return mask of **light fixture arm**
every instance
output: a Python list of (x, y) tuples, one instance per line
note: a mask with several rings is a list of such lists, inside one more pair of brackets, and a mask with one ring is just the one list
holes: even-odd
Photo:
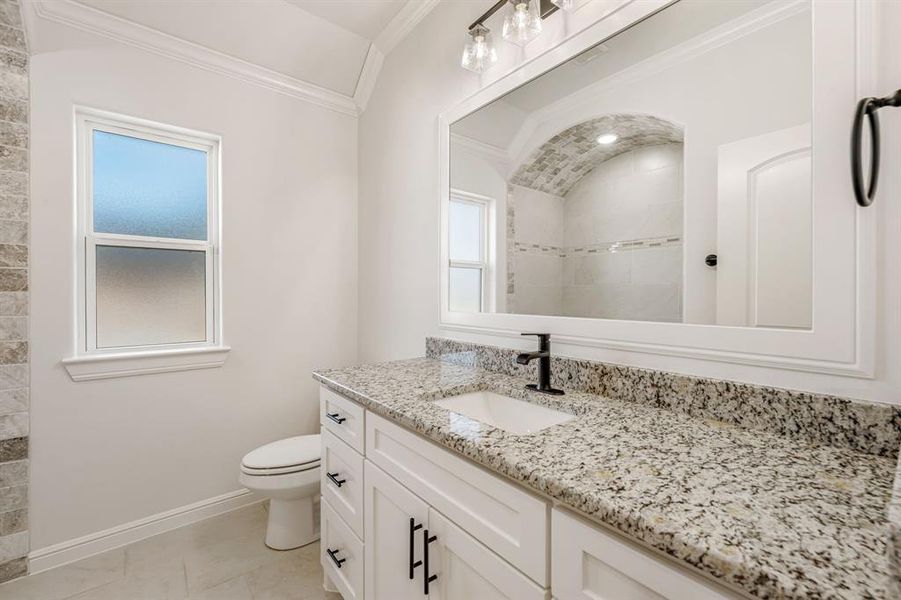
[[(470, 32), (475, 28), (480, 26), (484, 27), (484, 22), (507, 4), (516, 4), (523, 0), (499, 0), (467, 28)], [(560, 8), (549, 0), (540, 0), (540, 15), (541, 19), (545, 19)]]

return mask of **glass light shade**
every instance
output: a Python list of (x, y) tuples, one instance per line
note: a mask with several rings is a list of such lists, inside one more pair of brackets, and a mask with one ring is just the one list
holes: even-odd
[(470, 32), (471, 40), (465, 45), (460, 66), (470, 71), (477, 73), (481, 73), (492, 66), (497, 60), (497, 53), (489, 32), (486, 28), (478, 26)]
[(574, 0), (551, 0), (552, 3), (562, 10), (566, 11), (572, 9), (574, 5)]
[(507, 41), (520, 46), (524, 46), (540, 34), (542, 30), (542, 21), (540, 15), (539, 0), (517, 0), (515, 4), (511, 4), (505, 17), (503, 27), (503, 38)]

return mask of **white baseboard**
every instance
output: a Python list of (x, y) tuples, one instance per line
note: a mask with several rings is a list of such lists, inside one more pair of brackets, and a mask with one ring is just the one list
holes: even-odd
[(29, 555), (29, 574), (34, 574), (116, 548), (174, 529), (262, 501), (261, 497), (246, 489), (242, 489), (167, 511), (102, 531), (32, 551)]

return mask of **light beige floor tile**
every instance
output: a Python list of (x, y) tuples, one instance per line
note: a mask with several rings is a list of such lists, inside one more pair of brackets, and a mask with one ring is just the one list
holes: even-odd
[(254, 600), (253, 596), (248, 585), (246, 578), (242, 576), (241, 577), (233, 578), (213, 587), (207, 589), (189, 597), (189, 600)]
[(187, 596), (187, 590), (185, 574), (183, 565), (179, 563), (177, 568), (169, 567), (146, 572), (136, 576), (127, 576), (123, 579), (77, 595), (65, 600), (184, 600)]
[(186, 600), (340, 600), (340, 596), (323, 592), (318, 542), (290, 552), (267, 549), (264, 543), (267, 513), (263, 504), (257, 504), (189, 526), (140, 541), (120, 549), (0, 586), (0, 600)]
[(261, 502), (250, 506), (205, 520), (185, 528), (190, 533), (192, 540), (192, 546), (196, 549), (206, 546), (240, 538), (261, 538), (265, 535), (267, 514)]
[(277, 551), (267, 548), (264, 543), (262, 534), (258, 532), (255, 536), (235, 538), (193, 550), (185, 555), (185, 563), (189, 593), (208, 588), (234, 577), (245, 574), (291, 555), (298, 551)]
[(41, 573), (22, 578), (0, 585), (0, 600), (61, 600), (124, 578), (125, 553), (123, 549), (117, 549)]
[(322, 583), (322, 571), (319, 561), (319, 543), (309, 545), (278, 561), (255, 570), (245, 576), (256, 600), (299, 600), (325, 598)]

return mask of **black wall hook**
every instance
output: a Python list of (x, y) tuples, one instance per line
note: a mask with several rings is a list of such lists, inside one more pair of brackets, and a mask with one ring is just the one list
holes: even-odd
[[(880, 167), (880, 127), (877, 113), (878, 109), (888, 106), (895, 107), (901, 106), (901, 88), (892, 95), (882, 98), (871, 97), (862, 99), (858, 102), (852, 127), (851, 144), (851, 157), (852, 181), (857, 203), (861, 206), (870, 206), (874, 199), (877, 187)], [(871, 155), (870, 154), (869, 184), (865, 184), (863, 169), (862, 143), (863, 127), (863, 121), (866, 116), (869, 122)]]

